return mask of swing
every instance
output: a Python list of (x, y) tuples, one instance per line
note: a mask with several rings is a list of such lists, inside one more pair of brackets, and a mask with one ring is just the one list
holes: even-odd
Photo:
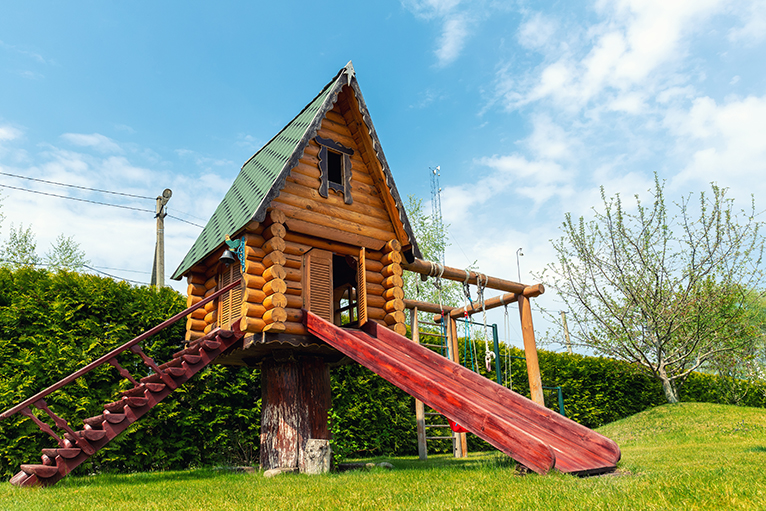
[(451, 419), (447, 418), (448, 422), (449, 425), (451, 430), (456, 433), (467, 433), (470, 431), (465, 428), (456, 422)]

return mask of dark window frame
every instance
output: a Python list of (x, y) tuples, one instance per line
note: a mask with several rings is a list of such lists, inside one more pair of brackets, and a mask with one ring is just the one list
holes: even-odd
[[(350, 157), (354, 154), (354, 150), (332, 140), (316, 136), (315, 140), (320, 147), (319, 156), (319, 168), (321, 172), (319, 192), (321, 197), (328, 198), (330, 189), (343, 194), (345, 204), (352, 204), (353, 200), (351, 194), (351, 184), (352, 166)], [(328, 150), (341, 155), (341, 183), (330, 181), (329, 177), (328, 160)]]

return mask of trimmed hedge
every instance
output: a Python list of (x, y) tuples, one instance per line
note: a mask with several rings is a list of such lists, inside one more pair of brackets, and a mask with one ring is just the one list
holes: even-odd
[[(91, 275), (27, 269), (12, 271), (0, 267), (0, 407), (3, 411), (185, 308), (185, 298), (171, 290), (136, 287)], [(260, 420), (260, 372), (245, 368), (209, 366), (79, 468), (77, 472), (166, 470), (201, 466), (257, 464)], [(359, 365), (335, 367), (332, 371), (333, 407), (330, 419), (337, 456), (417, 455), (414, 398)], [(666, 402), (659, 383), (633, 365), (609, 359), (539, 351), (543, 385), (562, 387), (567, 416), (589, 427), (596, 427)], [(102, 412), (102, 405), (114, 399), (118, 389), (116, 372), (106, 365), (48, 398), (53, 410), (74, 424)], [(20, 463), (35, 463), (42, 447), (53, 446), (52, 440), (19, 414), (0, 423), (0, 473), (8, 477), (17, 471)], [(766, 385), (726, 380), (695, 372), (680, 390), (681, 400), (728, 403), (735, 399), (747, 406), (766, 407)], [(144, 351), (161, 363), (181, 346), (184, 326), (182, 321), (144, 343)], [(524, 360), (511, 359), (511, 377), (515, 391), (529, 395)], [(135, 358), (123, 354), (120, 362), (137, 377), (147, 369)], [(469, 450), (489, 449), (488, 444), (469, 434)], [(428, 452), (450, 452), (450, 442), (432, 442)], [(502, 348), (501, 358), (506, 365), (509, 356), (523, 357), (521, 350)], [(549, 407), (558, 410), (554, 392)], [(481, 374), (494, 380), (495, 376), (481, 369)]]

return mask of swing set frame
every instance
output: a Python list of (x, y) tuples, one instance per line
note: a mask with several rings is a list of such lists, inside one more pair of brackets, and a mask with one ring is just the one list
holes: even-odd
[[(506, 293), (474, 302), (461, 307), (454, 307), (417, 300), (403, 299), (404, 306), (411, 311), (412, 340), (419, 343), (418, 312), (434, 313), (434, 323), (446, 322), (448, 357), (455, 363), (460, 363), (458, 347), (457, 320), (461, 318), (467, 321), (473, 314), (513, 303), (518, 303), (531, 400), (539, 405), (545, 406), (531, 311), (531, 299), (545, 292), (543, 284), (527, 285), (490, 276), (471, 270), (461, 270), (425, 260), (415, 259), (412, 263), (402, 262), (402, 268), (420, 274), (423, 281), (429, 277), (444, 278), (468, 285), (472, 284)], [(422, 403), (416, 400), (416, 416), (418, 433), (419, 459), (426, 459), (425, 411)], [(454, 433), (453, 448), (455, 457), (467, 457), (467, 442), (465, 433)], [(497, 336), (495, 327), (495, 358), (499, 358)], [(501, 375), (497, 374), (499, 383)]]

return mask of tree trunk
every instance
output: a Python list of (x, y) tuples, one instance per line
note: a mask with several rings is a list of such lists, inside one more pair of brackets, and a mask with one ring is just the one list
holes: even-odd
[(674, 384), (664, 373), (663, 370), (660, 375), (660, 379), (662, 383), (664, 393), (669, 403), (674, 404), (679, 402), (678, 394)]
[(289, 355), (266, 359), (262, 365), (262, 409), (260, 451), (260, 465), (263, 470), (282, 468), (298, 468), (301, 472), (305, 471), (307, 442), (310, 438), (329, 440), (328, 411), (331, 405), (331, 393), (329, 369), (322, 358), (294, 358)]

